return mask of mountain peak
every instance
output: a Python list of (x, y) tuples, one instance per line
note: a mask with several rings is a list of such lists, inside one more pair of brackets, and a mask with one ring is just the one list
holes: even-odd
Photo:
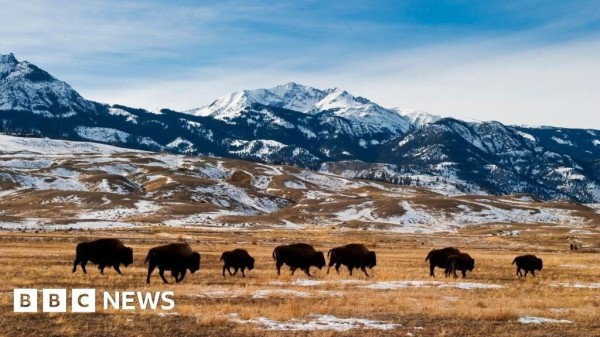
[(344, 90), (336, 87), (330, 89), (322, 90), (292, 82), (291, 82), (268, 89), (260, 89), (246, 90), (225, 95), (208, 105), (197, 109), (187, 111), (187, 113), (200, 116), (207, 116), (222, 120), (231, 120), (242, 115), (245, 110), (254, 104), (258, 104), (268, 107), (280, 108), (310, 114), (317, 114), (323, 112), (327, 112), (339, 117), (343, 117), (355, 123), (377, 130), (385, 129), (403, 133), (410, 129), (410, 122), (404, 117), (392, 110), (386, 109), (362, 97), (356, 97)]
[(90, 102), (84, 99), (66, 83), (58, 80), (45, 71), (26, 61), (19, 62), (12, 53), (0, 56), (0, 111), (25, 111), (51, 118), (72, 116), (79, 111), (95, 111), (95, 106)]

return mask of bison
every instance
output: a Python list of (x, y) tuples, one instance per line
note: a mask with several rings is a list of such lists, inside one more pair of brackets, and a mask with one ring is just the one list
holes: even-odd
[(192, 273), (200, 269), (200, 265), (201, 257), (199, 253), (193, 252), (190, 246), (186, 243), (173, 243), (168, 245), (158, 246), (150, 249), (146, 258), (145, 262), (148, 263), (147, 283), (150, 283), (150, 277), (155, 268), (159, 267), (159, 274), (164, 283), (168, 283), (164, 276), (164, 271), (169, 269), (177, 284), (184, 279), (187, 269)]
[[(516, 272), (518, 276), (522, 276), (526, 276), (528, 272), (531, 272), (532, 276), (535, 277), (535, 270), (541, 271), (543, 267), (542, 259), (538, 258), (534, 255), (529, 254), (527, 255), (518, 256), (513, 260), (512, 264), (516, 264)], [(525, 274), (523, 275), (521, 271), (522, 269), (525, 270)]]
[(449, 277), (452, 273), (455, 278), (457, 278), (456, 270), (460, 270), (462, 273), (462, 277), (465, 278), (466, 276), (466, 270), (471, 271), (474, 269), (474, 265), (475, 259), (471, 258), (469, 254), (463, 253), (458, 253), (460, 254), (450, 255), (447, 260), (446, 263), (445, 275)]
[(74, 273), (77, 269), (77, 265), (81, 265), (82, 272), (87, 273), (86, 268), (85, 268), (88, 261), (98, 265), (98, 268), (102, 274), (106, 266), (111, 266), (120, 274), (122, 274), (119, 268), (120, 264), (122, 264), (126, 267), (133, 263), (133, 250), (130, 248), (125, 246), (120, 240), (112, 238), (104, 238), (92, 241), (79, 243), (76, 247), (76, 255), (73, 266), (72, 272)]
[(445, 269), (447, 267), (446, 262), (449, 256), (452, 255), (460, 254), (460, 251), (458, 249), (451, 247), (447, 247), (442, 249), (432, 250), (429, 252), (425, 260), (425, 261), (429, 261), (430, 265), (430, 276), (435, 277), (434, 271), (435, 267), (443, 268)]
[(369, 251), (365, 245), (361, 244), (349, 244), (347, 245), (333, 248), (328, 253), (329, 263), (327, 271), (329, 275), (330, 268), (335, 264), (335, 270), (339, 275), (339, 269), (341, 265), (346, 265), (351, 276), (354, 268), (360, 268), (367, 277), (370, 277), (365, 268), (371, 269), (376, 266), (376, 255), (374, 251)]
[(304, 243), (295, 243), (297, 244), (282, 245), (275, 248), (272, 254), (273, 258), (276, 262), (277, 274), (280, 275), (280, 269), (283, 264), (290, 266), (292, 276), (297, 269), (302, 269), (310, 278), (310, 267), (314, 266), (320, 269), (326, 264), (323, 252), (317, 252), (311, 245)]
[[(254, 267), (254, 259), (246, 250), (242, 249), (236, 249), (222, 253), (220, 260), (224, 262), (222, 273), (224, 278), (226, 269), (232, 277), (240, 270), (243, 277), (245, 277), (244, 269), (252, 270)], [(230, 268), (234, 268), (234, 272), (232, 273)]]

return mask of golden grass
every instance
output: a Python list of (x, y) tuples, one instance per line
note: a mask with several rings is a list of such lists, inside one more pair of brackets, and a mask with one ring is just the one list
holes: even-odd
[[(300, 231), (265, 230), (220, 232), (155, 227), (136, 231), (45, 233), (0, 233), (0, 254), (3, 267), (3, 281), (0, 287), (0, 336), (100, 336), (111, 335), (134, 336), (173, 335), (215, 336), (228, 335), (251, 336), (309, 335), (316, 336), (350, 335), (371, 336), (397, 335), (432, 336), (596, 336), (600, 335), (598, 316), (600, 305), (600, 289), (564, 287), (560, 284), (586, 284), (600, 282), (600, 257), (596, 254), (575, 254), (569, 252), (561, 231), (547, 231), (548, 236), (507, 238), (478, 233), (423, 235), (406, 235), (369, 231), (316, 230)], [(95, 288), (99, 291), (175, 291), (176, 315), (158, 316), (156, 312), (136, 310), (132, 312), (98, 310), (96, 314), (17, 314), (12, 312), (12, 288), (55, 288)], [(327, 281), (315, 286), (294, 285), (293, 281), (308, 279), (300, 271), (292, 277), (285, 266), (280, 277), (276, 275), (271, 253), (276, 244), (307, 241), (323, 252), (342, 243), (363, 242), (378, 253), (378, 264), (369, 279), (357, 270), (351, 278), (344, 267), (340, 273), (313, 270), (316, 281)], [(142, 262), (149, 247), (179, 240), (188, 241), (202, 256), (201, 271), (187, 275), (183, 283), (164, 285), (155, 270), (149, 286), (145, 282), (146, 269)], [(88, 265), (88, 274), (71, 272), (75, 244), (80, 241), (106, 236), (120, 237), (134, 249), (134, 265), (123, 269), (123, 277), (110, 268), (102, 276), (94, 265)], [(263, 331), (258, 324), (236, 324), (229, 319), (233, 312), (244, 320), (264, 317), (279, 321), (308, 318), (312, 314), (327, 314), (342, 318), (365, 318), (400, 324), (394, 331), (371, 330), (331, 331)], [(446, 245), (458, 246), (476, 259), (476, 269), (464, 280), (444, 279), (442, 270), (436, 270), (437, 279), (430, 279), (424, 258), (429, 250)], [(220, 253), (237, 247), (246, 248), (256, 259), (256, 269), (247, 273), (247, 278), (221, 276)], [(533, 252), (544, 259), (544, 269), (536, 278), (518, 279), (511, 263), (514, 256)], [(388, 290), (378, 290), (363, 288), (370, 282), (400, 281), (442, 281), (449, 287), (411, 287)], [(574, 324), (523, 325), (515, 321), (523, 315), (572, 320)], [(459, 289), (451, 286), (463, 282), (502, 285), (501, 289)], [(257, 291), (272, 290), (271, 296), (259, 297)], [(349, 278), (364, 283), (341, 283)]]

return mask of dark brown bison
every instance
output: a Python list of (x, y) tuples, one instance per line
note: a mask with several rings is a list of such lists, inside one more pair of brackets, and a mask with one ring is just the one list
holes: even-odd
[(369, 276), (365, 268), (371, 269), (376, 266), (376, 255), (374, 251), (369, 251), (365, 245), (361, 244), (349, 244), (347, 245), (333, 248), (328, 253), (329, 263), (327, 271), (329, 275), (330, 268), (335, 265), (335, 270), (339, 275), (339, 269), (341, 265), (346, 265), (351, 276), (354, 268), (360, 268), (367, 277)]
[(280, 269), (283, 264), (290, 266), (292, 276), (296, 269), (302, 269), (308, 276), (312, 276), (309, 269), (312, 265), (320, 269), (326, 264), (324, 254), (321, 252), (317, 252), (311, 245), (303, 243), (297, 243), (295, 244), (285, 245), (279, 246), (275, 248), (272, 255), (274, 260), (276, 261), (277, 274), (280, 275)]
[(425, 260), (425, 261), (429, 261), (430, 267), (430, 276), (435, 277), (434, 271), (435, 267), (444, 268), (444, 270), (447, 266), (446, 263), (449, 256), (452, 255), (460, 254), (460, 251), (458, 249), (451, 247), (447, 247), (442, 249), (432, 250), (429, 252)]
[(125, 246), (120, 240), (112, 238), (105, 238), (92, 241), (79, 243), (76, 247), (76, 256), (73, 265), (73, 273), (76, 271), (77, 265), (81, 265), (83, 272), (87, 273), (86, 268), (85, 268), (88, 261), (98, 265), (98, 269), (103, 273), (105, 267), (110, 266), (114, 268), (119, 274), (122, 274), (119, 268), (120, 264), (122, 264), (126, 267), (133, 263), (133, 252), (131, 248)]
[(150, 283), (150, 277), (155, 268), (159, 267), (159, 274), (164, 283), (168, 283), (164, 276), (164, 271), (169, 270), (177, 283), (181, 282), (184, 278), (188, 269), (193, 273), (200, 269), (200, 265), (201, 257), (199, 253), (193, 252), (190, 246), (186, 243), (174, 243), (156, 247), (150, 249), (146, 258), (145, 262), (148, 263), (147, 283)]
[[(224, 262), (222, 273), (224, 278), (226, 269), (232, 277), (240, 270), (243, 277), (245, 277), (244, 269), (252, 270), (254, 267), (254, 258), (250, 256), (246, 250), (242, 249), (236, 249), (222, 253), (220, 260)], [(234, 272), (232, 273), (230, 268), (234, 268)]]
[[(528, 272), (531, 272), (532, 276), (535, 277), (535, 270), (541, 271), (543, 267), (542, 259), (538, 258), (534, 255), (529, 254), (527, 255), (518, 256), (513, 260), (512, 264), (516, 264), (517, 276), (526, 276)], [(525, 270), (525, 275), (522, 274), (521, 270)]]
[(469, 254), (464, 253), (460, 253), (455, 255), (450, 255), (447, 260), (446, 263), (445, 275), (448, 276), (452, 275), (457, 278), (456, 270), (460, 270), (462, 273), (462, 277), (465, 278), (466, 276), (466, 270), (471, 271), (474, 269), (474, 265), (475, 259), (471, 258)]

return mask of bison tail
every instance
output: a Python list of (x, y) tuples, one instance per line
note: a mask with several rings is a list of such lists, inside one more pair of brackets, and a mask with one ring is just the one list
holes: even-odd
[(517, 258), (515, 258), (512, 263), (513, 264), (515, 264), (517, 262)]
[(329, 258), (331, 258), (332, 252), (333, 254), (334, 249), (332, 249), (328, 251), (327, 256)]
[(272, 256), (274, 260), (278, 260), (278, 254), (279, 256), (278, 247), (276, 247), (273, 251)]
[(222, 253), (222, 254), (219, 261), (224, 261), (226, 254), (226, 252)]
[(431, 252), (429, 253), (428, 254), (425, 260), (426, 261), (428, 261), (429, 260), (431, 256)]

